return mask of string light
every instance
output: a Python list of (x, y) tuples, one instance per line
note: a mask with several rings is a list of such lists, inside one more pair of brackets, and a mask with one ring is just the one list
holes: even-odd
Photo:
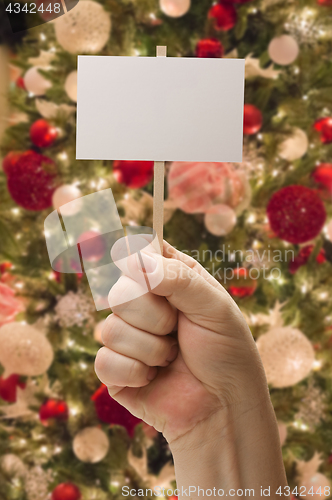
[(247, 221), (249, 223), (254, 223), (256, 221), (256, 217), (254, 213), (252, 213), (248, 216)]
[(41, 41), (45, 41), (47, 38), (45, 34), (43, 33), (40, 34), (40, 39)]
[(18, 215), (20, 213), (20, 209), (18, 208), (12, 208), (11, 211), (14, 215)]
[(315, 371), (317, 371), (321, 369), (322, 365), (322, 360), (314, 360), (313, 362), (312, 369)]

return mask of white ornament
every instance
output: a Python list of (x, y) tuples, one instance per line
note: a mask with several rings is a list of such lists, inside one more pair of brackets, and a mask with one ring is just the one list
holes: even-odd
[(104, 431), (97, 427), (87, 427), (79, 432), (74, 438), (73, 443), (73, 451), (77, 458), (83, 462), (91, 463), (95, 463), (99, 462), (104, 459), (108, 452), (109, 448), (109, 441), (107, 436)]
[(287, 427), (285, 423), (278, 421), (278, 428), (280, 440), (281, 447), (283, 446), (287, 438)]
[(25, 478), (25, 491), (27, 495), (28, 500), (44, 500), (49, 498), (49, 486), (53, 479), (53, 473), (51, 469), (46, 471), (39, 465), (30, 468)]
[(17, 322), (13, 322), (3, 325), (0, 329), (0, 362), (5, 368), (6, 377), (14, 373), (19, 375), (34, 376), (40, 375), (46, 372), (50, 366), (53, 360), (53, 350), (51, 345), (43, 333), (32, 326)]
[(101, 4), (90, 0), (78, 2), (77, 6), (65, 15), (55, 20), (55, 32), (57, 40), (64, 50), (74, 54), (83, 53), (98, 53), (106, 44), (109, 38), (111, 29), (111, 23), (110, 14), (104, 10)]
[(288, 35), (282, 35), (273, 39), (272, 39), (269, 45), (268, 50), (269, 55), (271, 60), (275, 63), (281, 65), (288, 65), (294, 62), (297, 57), (299, 52), (299, 48), (296, 40), (292, 36)]
[(293, 128), (292, 135), (281, 143), (279, 151), (279, 155), (284, 159), (291, 161), (301, 158), (307, 151), (308, 147), (308, 139), (306, 133), (302, 130), (298, 128)]
[(300, 330), (289, 327), (277, 327), (260, 336), (257, 342), (257, 347), (263, 363), (268, 383), (277, 388), (281, 388), (293, 386), (308, 376), (312, 368), (314, 360), (314, 350), (311, 343), (308, 339)]
[(45, 70), (45, 68), (37, 66), (34, 66), (27, 71), (24, 76), (24, 83), (27, 91), (37, 96), (45, 95), (46, 91), (51, 87), (51, 82), (43, 77), (39, 72), (39, 68)]
[(160, 8), (162, 12), (168, 16), (177, 18), (182, 16), (187, 13), (190, 8), (191, 2), (190, 0), (160, 0)]
[(65, 90), (68, 96), (72, 101), (77, 102), (77, 71), (72, 71), (67, 77), (65, 83)]
[(0, 461), (1, 467), (6, 474), (13, 477), (24, 477), (27, 471), (27, 468), (23, 462), (17, 455), (13, 454), (4, 454)]
[(81, 291), (75, 293), (70, 291), (64, 296), (57, 297), (59, 301), (55, 307), (55, 318), (59, 323), (61, 327), (70, 328), (68, 327), (77, 326), (82, 327), (82, 326), (91, 324), (93, 319), (92, 315), (95, 311), (94, 304), (91, 298), (86, 295)]
[(297, 481), (300, 497), (302, 497), (301, 492), (303, 493), (303, 498), (307, 498), (310, 494), (310, 498), (316, 500), (329, 498), (331, 490), (331, 482), (326, 476), (321, 473), (317, 472), (322, 460), (320, 454), (316, 452), (311, 460), (307, 462), (298, 459), (296, 462), (298, 474), (298, 481)]
[(63, 185), (55, 190), (52, 198), (52, 202), (53, 206), (56, 210), (62, 207), (60, 211), (62, 215), (71, 216), (75, 214), (80, 211), (82, 204), (79, 199), (76, 203), (71, 203), (67, 206), (62, 206), (68, 203), (81, 197), (82, 195), (81, 191), (77, 187), (73, 185)]
[(216, 236), (223, 236), (230, 233), (233, 229), (236, 223), (236, 215), (233, 209), (226, 205), (221, 204), (212, 206), (205, 214), (204, 222), (207, 230), (212, 234)]
[(96, 324), (93, 334), (95, 340), (101, 344), (103, 344), (102, 338), (101, 336), (102, 330), (106, 321), (105, 319), (100, 321)]

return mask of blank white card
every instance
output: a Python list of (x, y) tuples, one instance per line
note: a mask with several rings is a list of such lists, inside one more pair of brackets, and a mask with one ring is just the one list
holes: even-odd
[(238, 162), (242, 160), (244, 85), (244, 60), (236, 59), (154, 57), (78, 56), (77, 150), (76, 159), (179, 161), (192, 161), (215, 162), (223, 161)]

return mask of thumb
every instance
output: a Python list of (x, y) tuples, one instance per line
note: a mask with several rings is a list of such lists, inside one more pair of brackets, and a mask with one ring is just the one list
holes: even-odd
[[(172, 247), (164, 242), (164, 254), (172, 256), (166, 257), (157, 252), (152, 244), (147, 244), (145, 239), (145, 245), (137, 245), (137, 252), (126, 259), (125, 267), (120, 259), (113, 259), (117, 266), (128, 276), (138, 283), (142, 284), (143, 276), (150, 292), (156, 295), (163, 296), (190, 320), (195, 323), (218, 333), (225, 333), (225, 322), (237, 320), (245, 324), (243, 316), (235, 303), (223, 287), (214, 280), (198, 262), (177, 250), (171, 251)], [(112, 252), (114, 257), (119, 253), (116, 246)]]

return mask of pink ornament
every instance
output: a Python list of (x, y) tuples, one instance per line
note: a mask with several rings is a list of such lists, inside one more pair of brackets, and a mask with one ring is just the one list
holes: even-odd
[(205, 214), (204, 222), (207, 230), (212, 234), (216, 236), (223, 236), (229, 234), (233, 229), (236, 223), (236, 215), (233, 209), (226, 205), (218, 204), (220, 205), (213, 205)]
[(222, 204), (235, 208), (243, 201), (247, 193), (247, 185), (243, 177), (233, 164), (229, 163), (211, 163), (173, 162), (168, 173), (168, 188), (169, 198), (173, 203), (173, 205), (187, 213), (203, 213), (208, 211), (213, 205)]
[(16, 315), (19, 312), (23, 310), (23, 306), (20, 300), (17, 299), (13, 290), (3, 283), (0, 283), (0, 327), (6, 323), (13, 321)]

